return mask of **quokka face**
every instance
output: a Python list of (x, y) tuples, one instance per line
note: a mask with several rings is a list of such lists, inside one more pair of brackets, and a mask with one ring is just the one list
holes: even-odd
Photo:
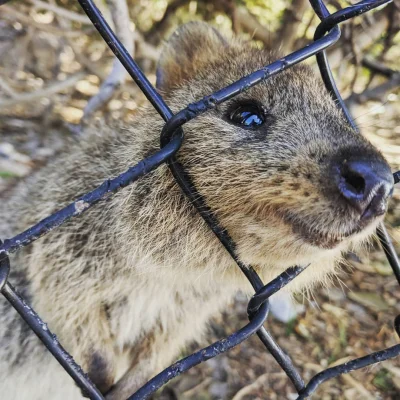
[[(185, 125), (185, 141), (179, 157), (188, 169), (199, 191), (235, 240), (242, 260), (255, 265), (285, 265), (289, 262), (305, 262), (313, 255), (338, 252), (365, 239), (382, 219), (387, 207), (387, 201), (393, 190), (393, 179), (388, 164), (380, 153), (359, 133), (350, 128), (324, 87), (319, 77), (307, 66), (299, 65), (273, 77), (228, 101)], [(177, 110), (191, 101), (197, 100), (268, 64), (278, 58), (269, 51), (256, 49), (249, 44), (238, 41), (228, 41), (208, 25), (201, 23), (191, 23), (181, 28), (171, 39), (161, 59), (157, 85), (166, 92), (173, 108)]]

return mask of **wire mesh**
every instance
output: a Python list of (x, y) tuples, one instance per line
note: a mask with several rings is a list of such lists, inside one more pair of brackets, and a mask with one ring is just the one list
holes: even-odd
[[(175, 363), (153, 378), (128, 399), (146, 399), (167, 382), (198, 364), (227, 351), (256, 333), (262, 342), (284, 371), (298, 393), (298, 400), (311, 396), (322, 383), (335, 377), (400, 355), (400, 344), (324, 370), (305, 383), (290, 358), (278, 344), (263, 325), (267, 318), (269, 310), (269, 298), (304, 271), (303, 267), (293, 266), (265, 285), (252, 267), (241, 263), (235, 251), (235, 244), (197, 191), (189, 175), (176, 157), (184, 139), (184, 124), (242, 92), (310, 57), (315, 55), (324, 83), (351, 126), (357, 129), (339, 93), (331, 72), (325, 50), (340, 39), (340, 31), (338, 24), (389, 2), (389, 0), (365, 0), (331, 14), (321, 0), (310, 0), (311, 5), (321, 21), (315, 33), (313, 42), (256, 71), (186, 107), (174, 115), (123, 46), (102, 16), (92, 0), (77, 0), (100, 34), (159, 114), (166, 122), (160, 136), (161, 149), (115, 178), (106, 181), (93, 191), (82, 196), (72, 203), (16, 236), (0, 243), (0, 291), (26, 322), (80, 388), (85, 395), (92, 399), (103, 399), (104, 397), (58, 341), (56, 337), (42, 320), (18, 293), (8, 280), (10, 269), (9, 254), (33, 242), (73, 217), (77, 217), (92, 206), (155, 169), (166, 162), (179, 186), (232, 257), (253, 286), (255, 293), (248, 305), (249, 323), (238, 331)], [(377, 234), (397, 280), (400, 285), (400, 262), (383, 223), (378, 229)], [(394, 326), (400, 337), (400, 316), (396, 316)], [(400, 171), (393, 173), (396, 184), (400, 181)], [(8, 1), (0, 0), (0, 5)]]

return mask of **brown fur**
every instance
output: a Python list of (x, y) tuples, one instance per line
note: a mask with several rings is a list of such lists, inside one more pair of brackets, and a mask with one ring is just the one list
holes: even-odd
[[(163, 165), (152, 173), (17, 253), (12, 259), (11, 282), (19, 288), (68, 350), (99, 385), (109, 399), (124, 399), (155, 374), (177, 358), (183, 345), (202, 336), (209, 318), (227, 303), (238, 289), (251, 289), (235, 264), (178, 188), (167, 167)], [(295, 66), (184, 125), (185, 140), (178, 157), (190, 173), (197, 188), (236, 243), (240, 260), (256, 268), (266, 282), (290, 266), (311, 264), (307, 271), (291, 284), (291, 290), (299, 290), (325, 280), (335, 270), (335, 262), (342, 252), (369, 235), (380, 219), (367, 226), (354, 226), (355, 215), (342, 201), (330, 178), (332, 163), (354, 154), (364, 154), (372, 159), (384, 160), (379, 152), (359, 134), (350, 129), (319, 80), (307, 66)], [(10, 237), (51, 214), (108, 178), (117, 175), (149, 154), (158, 150), (162, 120), (149, 105), (130, 128), (101, 126), (88, 129), (87, 138), (18, 186), (0, 213), (9, 223), (2, 227), (1, 237)], [(205, 24), (194, 23), (183, 26), (167, 45), (160, 62), (159, 85), (174, 112), (273, 61), (270, 53), (236, 40), (228, 41)], [(0, 390), (5, 400), (27, 399), (79, 399), (79, 392), (73, 383), (5, 301), (0, 299)], [(261, 130), (249, 131), (230, 124), (224, 116), (235, 103), (244, 99), (257, 100), (268, 110), (268, 120)]]

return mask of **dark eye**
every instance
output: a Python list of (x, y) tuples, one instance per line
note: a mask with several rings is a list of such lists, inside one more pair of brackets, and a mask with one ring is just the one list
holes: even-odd
[(231, 122), (244, 128), (248, 128), (253, 129), (258, 127), (265, 123), (265, 113), (263, 109), (257, 104), (243, 104), (238, 106), (230, 113), (229, 118)]

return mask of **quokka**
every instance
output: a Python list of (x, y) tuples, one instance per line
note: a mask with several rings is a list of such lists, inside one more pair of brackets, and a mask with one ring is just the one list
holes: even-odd
[[(251, 289), (234, 262), (179, 189), (167, 166), (163, 165), (155, 171), (15, 254), (10, 279), (109, 400), (125, 399), (154, 375), (176, 360), (181, 349), (191, 341), (200, 339), (209, 319), (229, 302), (238, 290)], [(386, 160), (364, 137), (350, 128), (319, 79), (308, 66), (299, 65), (273, 77), (185, 124), (185, 140), (177, 157), (190, 174), (199, 192), (236, 243), (239, 257), (244, 264), (253, 266), (266, 283), (292, 265), (311, 265), (287, 288), (292, 291), (308, 288), (332, 275), (343, 252), (367, 239), (383, 219), (393, 187), (393, 178)], [(13, 236), (159, 149), (159, 136), (164, 122), (149, 105), (130, 127), (113, 126), (89, 127), (84, 139), (18, 186), (1, 205), (1, 238)], [(173, 112), (272, 62), (277, 57), (238, 39), (228, 40), (206, 23), (190, 23), (180, 28), (166, 44), (158, 66), (157, 85)], [(0, 302), (0, 392), (3, 400), (81, 399), (81, 392), (2, 296)]]

